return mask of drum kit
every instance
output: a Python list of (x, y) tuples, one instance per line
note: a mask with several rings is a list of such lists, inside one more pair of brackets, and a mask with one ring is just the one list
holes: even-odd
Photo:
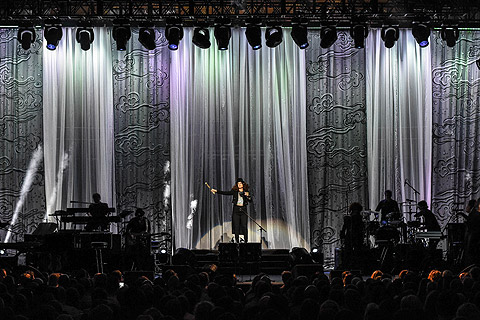
[(419, 220), (412, 220), (412, 214), (416, 213), (416, 210), (411, 210), (411, 207), (415, 207), (417, 205), (409, 201), (408, 202), (399, 204), (410, 209), (403, 214), (405, 220), (408, 215), (409, 221), (395, 220), (392, 219), (392, 214), (387, 214), (387, 221), (380, 221), (381, 212), (366, 210), (361, 212), (363, 217), (366, 233), (366, 243), (370, 248), (385, 245), (396, 245), (400, 243), (419, 244), (426, 247), (428, 246), (428, 239), (423, 239), (420, 237), (416, 237), (417, 233), (422, 234), (425, 228), (424, 223)]

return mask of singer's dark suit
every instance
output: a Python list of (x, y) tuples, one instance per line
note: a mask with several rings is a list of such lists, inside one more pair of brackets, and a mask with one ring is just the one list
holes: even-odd
[[(228, 191), (223, 191), (217, 190), (217, 193), (223, 195), (233, 195), (232, 202), (233, 206), (232, 219), (232, 232), (237, 238), (239, 234), (243, 235), (246, 242), (248, 241), (248, 233), (247, 229), (248, 217), (246, 216), (248, 203), (252, 201), (251, 195), (246, 196), (244, 192), (240, 193), (240, 192), (234, 190)], [(243, 199), (243, 206), (236, 206), (240, 195)]]

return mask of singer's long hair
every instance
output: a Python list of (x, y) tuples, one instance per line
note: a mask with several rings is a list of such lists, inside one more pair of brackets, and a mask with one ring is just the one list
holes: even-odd
[[(244, 192), (248, 192), (249, 189), (249, 185), (245, 182), (243, 182), (243, 188)], [(238, 193), (239, 189), (237, 185), (236, 183), (232, 188), (232, 191), (237, 191)]]

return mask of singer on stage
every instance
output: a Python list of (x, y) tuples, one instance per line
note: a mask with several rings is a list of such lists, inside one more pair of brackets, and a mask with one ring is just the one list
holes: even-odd
[(232, 195), (233, 197), (232, 201), (233, 205), (232, 222), (232, 232), (235, 236), (235, 241), (239, 244), (239, 236), (241, 233), (244, 237), (244, 241), (248, 243), (248, 237), (247, 222), (248, 224), (247, 209), (248, 203), (252, 201), (252, 199), (248, 191), (248, 184), (244, 182), (242, 178), (238, 178), (235, 185), (232, 187), (231, 191), (222, 191), (211, 188), (211, 192), (215, 195), (217, 193), (223, 195)]

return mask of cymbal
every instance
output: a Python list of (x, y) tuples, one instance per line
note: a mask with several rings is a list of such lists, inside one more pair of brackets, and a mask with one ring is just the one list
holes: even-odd
[(132, 213), (134, 212), (131, 210), (124, 210), (118, 215), (122, 218), (125, 218), (131, 214)]
[(360, 214), (366, 215), (373, 214), (377, 215), (381, 213), (379, 212), (378, 212), (371, 210), (365, 210), (360, 212), (362, 213)]

